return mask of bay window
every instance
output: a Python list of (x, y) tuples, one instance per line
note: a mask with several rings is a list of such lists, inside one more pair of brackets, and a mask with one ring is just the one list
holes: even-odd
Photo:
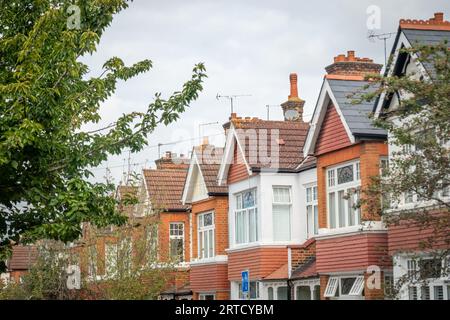
[(175, 223), (170, 223), (169, 230), (169, 238), (170, 244), (169, 242), (170, 250), (170, 258), (178, 262), (180, 262), (184, 261), (184, 224), (182, 223), (177, 222)]
[(212, 212), (207, 213), (203, 213), (198, 216), (198, 259), (205, 259), (214, 257), (214, 216)]
[(290, 229), (291, 201), (291, 191), (290, 187), (280, 187), (276, 186), (278, 187), (273, 187), (273, 202), (272, 206), (273, 220), (273, 233), (274, 241), (289, 241), (291, 237), (290, 233)]
[(251, 189), (235, 195), (236, 202), (235, 217), (235, 244), (241, 244), (250, 243), (258, 241), (258, 230), (257, 223), (258, 225), (257, 210), (256, 193), (256, 189)]
[(308, 237), (312, 237), (318, 234), (318, 205), (317, 190), (317, 186), (315, 185), (306, 187), (306, 202), (307, 224), (307, 231)]
[(345, 164), (327, 170), (327, 204), (329, 228), (339, 228), (358, 225), (360, 222), (360, 209), (355, 207), (359, 200), (360, 180), (360, 164), (358, 160), (354, 162)]

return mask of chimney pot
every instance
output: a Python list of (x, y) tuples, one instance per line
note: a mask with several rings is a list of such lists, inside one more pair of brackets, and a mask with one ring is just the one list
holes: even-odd
[(209, 144), (209, 140), (207, 136), (205, 136), (203, 137), (202, 146), (208, 145)]
[(291, 73), (289, 77), (290, 81), (290, 94), (287, 99), (298, 98), (298, 96), (297, 75), (296, 73)]
[(354, 61), (355, 59), (355, 51), (351, 50), (347, 52), (347, 56), (349, 61)]
[(171, 152), (170, 151), (166, 151), (165, 155), (167, 159), (168, 158), (171, 158)]
[(437, 22), (443, 22), (444, 20), (444, 13), (442, 12), (436, 12), (438, 13), (434, 13), (434, 20)]

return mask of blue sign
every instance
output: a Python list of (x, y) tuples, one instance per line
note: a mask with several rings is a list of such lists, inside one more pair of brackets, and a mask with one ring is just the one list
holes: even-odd
[(244, 293), (248, 293), (249, 291), (249, 271), (247, 270), (241, 272), (242, 280), (242, 292)]

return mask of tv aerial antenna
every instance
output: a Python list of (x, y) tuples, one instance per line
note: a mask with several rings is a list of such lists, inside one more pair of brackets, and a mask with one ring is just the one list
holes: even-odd
[(375, 42), (375, 39), (382, 40), (384, 43), (384, 51), (385, 69), (387, 66), (387, 43), (386, 45), (387, 40), (391, 38), (393, 34), (396, 34), (396, 32), (383, 33), (377, 34), (373, 31), (375, 30), (369, 30), (368, 37), (369, 41), (374, 42)]
[(216, 96), (217, 101), (218, 100), (222, 98), (226, 98), (226, 99), (230, 100), (231, 113), (235, 112), (234, 111), (234, 100), (237, 98), (242, 97), (246, 97), (251, 96), (250, 94), (232, 95), (220, 95), (219, 92)]

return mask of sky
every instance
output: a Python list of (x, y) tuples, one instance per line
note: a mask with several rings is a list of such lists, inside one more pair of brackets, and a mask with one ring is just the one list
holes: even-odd
[[(111, 25), (105, 32), (95, 53), (82, 59), (90, 67), (90, 76), (100, 75), (103, 62), (114, 56), (120, 57), (129, 65), (144, 59), (152, 59), (153, 67), (150, 71), (125, 82), (118, 83), (116, 93), (102, 105), (100, 110), (102, 121), (89, 129), (101, 127), (112, 122), (122, 114), (134, 111), (145, 111), (157, 91), (165, 97), (182, 88), (183, 83), (190, 79), (194, 65), (199, 62), (205, 63), (208, 77), (198, 99), (191, 104), (178, 121), (167, 126), (159, 126), (148, 138), (148, 146), (139, 153), (113, 156), (93, 171), (96, 181), (103, 181), (108, 167), (114, 183), (119, 183), (130, 162), (133, 171), (154, 167), (154, 160), (158, 158), (158, 148), (161, 154), (167, 151), (186, 154), (207, 135), (211, 144), (223, 147), (224, 139), (222, 124), (228, 121), (230, 114), (230, 101), (223, 98), (217, 100), (216, 95), (246, 95), (235, 100), (234, 112), (241, 116), (268, 118), (266, 105), (270, 105), (270, 120), (283, 120), (280, 104), (286, 101), (289, 93), (289, 73), (298, 73), (298, 86), (299, 96), (306, 101), (304, 109), (304, 120), (309, 122), (316, 103), (326, 66), (332, 63), (334, 56), (354, 49), (357, 57), (368, 57), (379, 63), (384, 63), (384, 45), (382, 40), (370, 40), (367, 35), (396, 32), (400, 18), (425, 19), (432, 17), (434, 12), (444, 12), (444, 19), (450, 20), (450, 1), (435, 0), (359, 1), (330, 0), (305, 1), (229, 0), (168, 0), (164, 1), (144, 0), (134, 0), (127, 9), (116, 15)], [(391, 48), (395, 34), (387, 42), (387, 51)]]

